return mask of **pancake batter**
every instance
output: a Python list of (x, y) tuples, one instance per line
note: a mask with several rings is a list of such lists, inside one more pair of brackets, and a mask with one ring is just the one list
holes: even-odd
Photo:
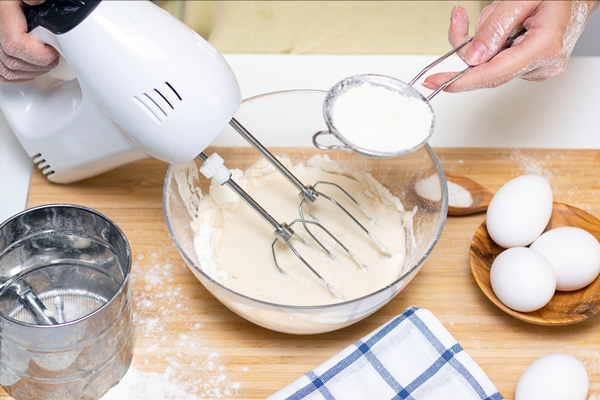
[[(317, 189), (330, 195), (345, 206), (392, 253), (390, 258), (349, 218), (326, 199), (320, 197), (310, 208), (321, 224), (329, 230), (352, 251), (366, 265), (367, 270), (362, 268), (319, 228), (308, 228), (336, 255), (334, 260), (315, 245), (300, 223), (293, 224), (293, 230), (311, 243), (307, 245), (296, 239), (292, 239), (293, 244), (307, 261), (347, 300), (366, 295), (391, 283), (402, 274), (406, 252), (405, 223), (409, 224), (415, 211), (406, 212), (399, 200), (369, 174), (363, 173), (344, 174), (339, 165), (325, 156), (315, 156), (305, 165), (292, 166), (290, 160), (282, 159), (283, 164), (303, 182), (313, 184), (320, 180), (338, 183), (367, 209), (371, 218), (357, 210), (338, 189), (319, 184)], [(209, 275), (232, 290), (260, 300), (287, 305), (321, 305), (340, 301), (327, 288), (291, 251), (285, 243), (278, 241), (275, 246), (278, 263), (285, 273), (280, 273), (274, 262), (271, 246), (274, 240), (273, 228), (226, 186), (220, 186), (213, 181), (209, 192), (200, 203), (192, 227), (196, 233), (195, 249), (201, 268)], [(266, 160), (261, 159), (246, 171), (234, 170), (232, 178), (280, 223), (290, 223), (299, 217), (298, 207), (300, 203), (297, 191)]]

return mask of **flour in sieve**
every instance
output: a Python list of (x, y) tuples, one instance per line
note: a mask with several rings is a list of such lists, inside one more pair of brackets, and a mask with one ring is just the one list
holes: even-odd
[(338, 133), (355, 147), (368, 151), (387, 154), (392, 153), (397, 153), (413, 149), (424, 142), (428, 137), (432, 128), (433, 114), (429, 105), (421, 99), (404, 95), (394, 90), (367, 83), (354, 87), (340, 94), (332, 107), (332, 121)]

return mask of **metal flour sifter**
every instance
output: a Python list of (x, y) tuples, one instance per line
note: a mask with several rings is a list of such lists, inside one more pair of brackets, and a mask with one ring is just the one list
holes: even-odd
[(129, 367), (133, 356), (133, 319), (129, 290), (129, 276), (131, 265), (131, 253), (127, 240), (119, 228), (104, 216), (88, 208), (65, 204), (34, 207), (19, 213), (0, 225), (0, 383), (12, 397), (18, 400), (31, 400), (98, 399), (120, 380)]

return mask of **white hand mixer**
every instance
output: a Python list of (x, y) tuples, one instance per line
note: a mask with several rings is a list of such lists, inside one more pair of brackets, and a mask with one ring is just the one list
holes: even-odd
[(241, 101), (241, 94), (234, 75), (224, 58), (199, 35), (149, 1), (112, 1), (58, 0), (25, 9), (31, 35), (56, 48), (77, 78), (65, 80), (45, 76), (30, 83), (0, 85), (1, 107), (9, 124), (24, 148), (50, 181), (68, 183), (94, 176), (125, 164), (151, 156), (167, 162), (181, 163), (190, 161), (215, 138), (236, 112)]
[[(302, 208), (322, 197), (332, 202), (354, 221), (376, 247), (388, 257), (390, 252), (348, 211), (334, 199), (316, 190), (317, 184), (334, 184), (320, 181), (313, 186), (305, 186), (293, 175), (233, 117), (241, 102), (241, 95), (235, 76), (224, 58), (205, 40), (184, 24), (149, 1), (55, 0), (24, 9), (31, 35), (57, 49), (76, 77), (66, 80), (46, 75), (26, 84), (0, 84), (0, 106), (19, 141), (48, 179), (58, 183), (68, 183), (91, 177), (137, 160), (152, 157), (171, 163), (186, 163), (198, 156), (206, 164), (202, 171), (206, 176), (230, 187), (274, 228), (276, 238), (272, 246), (275, 263), (280, 270), (274, 244), (279, 240), (285, 242), (289, 248), (336, 296), (340, 296), (300, 254), (290, 241), (292, 237), (299, 237), (290, 227), (300, 223), (317, 245), (331, 255), (330, 251), (309, 231), (308, 225), (315, 226), (331, 238), (362, 267), (366, 268), (362, 262), (321, 224), (303, 217)], [(301, 192), (300, 217), (289, 224), (277, 222), (234, 182), (220, 157), (209, 157), (202, 152), (219, 134), (228, 123), (276, 167)], [(352, 197), (341, 188), (341, 192), (361, 208)]]

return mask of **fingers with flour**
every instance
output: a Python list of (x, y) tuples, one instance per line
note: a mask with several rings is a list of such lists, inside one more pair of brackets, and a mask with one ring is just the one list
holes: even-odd
[[(48, 71), (56, 66), (59, 60), (58, 52), (50, 46), (42, 43), (27, 33), (27, 26), (23, 11), (23, 2), (19, 0), (1, 0), (0, 5), (0, 81), (7, 82), (21, 82), (30, 80)], [(43, 2), (38, 0), (31, 0), (27, 3), (36, 4)]]
[(511, 33), (515, 29), (527, 18), (532, 15), (543, 1), (496, 1), (483, 10), (478, 20), (475, 34), (472, 41), (468, 44), (464, 50), (464, 59), (467, 64), (472, 65), (478, 65), (486, 62), (496, 55)]
[[(459, 53), (467, 63), (476, 66), (460, 79), (448, 87), (447, 91), (456, 92), (495, 87), (519, 77), (527, 80), (542, 81), (561, 74), (564, 70), (573, 48), (597, 2), (577, 0), (571, 1), (556, 1), (497, 1), (482, 11), (472, 43)], [(450, 43), (454, 46), (465, 39), (468, 25), (464, 22), (467, 17), (464, 10), (457, 8), (452, 17), (449, 32)], [(511, 48), (497, 54), (500, 48), (512, 31), (521, 26), (527, 30), (524, 36), (516, 41)], [(424, 86), (431, 89), (436, 88), (455, 74), (446, 72), (429, 76), (424, 82)]]

